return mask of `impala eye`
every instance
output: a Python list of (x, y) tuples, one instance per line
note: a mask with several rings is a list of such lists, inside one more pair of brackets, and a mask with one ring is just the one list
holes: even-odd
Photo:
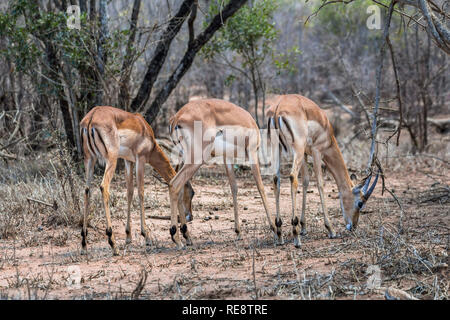
[(357, 204), (358, 208), (361, 209), (362, 209), (362, 208), (364, 204), (360, 199)]

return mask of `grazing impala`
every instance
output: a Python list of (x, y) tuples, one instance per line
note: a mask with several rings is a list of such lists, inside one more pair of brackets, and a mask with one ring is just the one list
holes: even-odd
[[(237, 188), (232, 164), (235, 159), (244, 157), (250, 160), (252, 173), (262, 200), (270, 227), (274, 234), (275, 239), (282, 243), (281, 232), (281, 221), (272, 219), (268, 209), (266, 196), (260, 173), (257, 151), (259, 147), (261, 137), (255, 121), (247, 111), (227, 101), (215, 99), (194, 100), (185, 105), (170, 119), (170, 134), (175, 144), (181, 148), (184, 159), (184, 164), (170, 183), (171, 223), (170, 235), (179, 248), (183, 247), (176, 225), (177, 221), (176, 205), (179, 193), (183, 185), (190, 180), (197, 170), (212, 157), (223, 157), (224, 163), (231, 187), (233, 202), (235, 229), (238, 239), (240, 238), (240, 229), (237, 200)], [(192, 242), (186, 224), (181, 220), (181, 231), (189, 246)]]
[[(176, 173), (165, 154), (157, 143), (152, 129), (142, 116), (138, 114), (134, 114), (115, 108), (107, 106), (96, 106), (81, 120), (80, 127), (86, 177), (85, 206), (82, 233), (82, 254), (86, 253), (87, 219), (89, 210), (90, 192), (90, 186), (93, 175), (94, 166), (97, 160), (106, 165), (103, 178), (100, 188), (102, 194), (107, 226), (106, 233), (114, 255), (118, 253), (112, 230), (109, 205), (109, 193), (110, 183), (114, 174), (118, 158), (122, 158), (125, 160), (128, 209), (127, 213), (126, 238), (127, 243), (131, 243), (131, 224), (130, 211), (134, 188), (133, 179), (133, 163), (136, 168), (136, 179), (139, 197), (141, 222), (141, 235), (145, 237), (146, 245), (151, 245), (150, 232), (145, 222), (143, 197), (144, 193), (144, 165), (148, 162), (168, 184)], [(180, 212), (180, 220), (192, 219), (191, 204), (194, 193), (189, 181), (179, 187), (185, 187), (181, 198), (177, 201)]]
[[(305, 234), (306, 230), (305, 219), (306, 195), (309, 180), (305, 154), (313, 156), (313, 165), (318, 187), (324, 218), (324, 222), (330, 238), (337, 237), (328, 217), (323, 188), (323, 180), (321, 166), (322, 159), (336, 181), (339, 191), (342, 211), (347, 230), (357, 227), (360, 211), (370, 196), (378, 180), (378, 173), (372, 186), (368, 189), (370, 183), (371, 175), (365, 182), (355, 187), (350, 178), (346, 166), (334, 135), (332, 126), (325, 114), (314, 102), (300, 95), (290, 94), (280, 96), (275, 100), (267, 111), (269, 134), (270, 138), (270, 130), (278, 129), (278, 139), (272, 140), (272, 144), (279, 143), (283, 148), (276, 148), (281, 153), (275, 156), (280, 156), (283, 149), (294, 155), (290, 174), (292, 207), (292, 220), (294, 243), (296, 247), (300, 247), (298, 219), (296, 215), (296, 196), (299, 170), (301, 170), (303, 185), (303, 202), (300, 222), (301, 226), (301, 234)], [(276, 198), (277, 218), (279, 216), (280, 174), (279, 169), (273, 179)]]

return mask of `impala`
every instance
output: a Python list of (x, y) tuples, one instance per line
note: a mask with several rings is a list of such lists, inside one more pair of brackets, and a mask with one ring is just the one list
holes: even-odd
[[(306, 154), (313, 157), (313, 166), (316, 177), (324, 219), (324, 223), (330, 238), (335, 238), (336, 234), (329, 220), (323, 188), (323, 179), (321, 167), (322, 160), (335, 179), (339, 190), (341, 208), (347, 230), (351, 230), (357, 226), (360, 212), (375, 188), (378, 178), (377, 174), (372, 185), (369, 187), (371, 176), (362, 183), (355, 187), (351, 180), (344, 160), (333, 133), (333, 129), (324, 111), (308, 98), (295, 94), (281, 95), (270, 107), (267, 111), (269, 134), (270, 138), (270, 130), (277, 129), (278, 139), (272, 140), (272, 146), (279, 143), (283, 147), (275, 149), (280, 150), (278, 156), (280, 160), (283, 149), (292, 154), (293, 158), (290, 174), (291, 187), (292, 215), (291, 221), (293, 229), (294, 245), (300, 247), (298, 219), (296, 215), (296, 198), (299, 171), (301, 171), (303, 188), (303, 195), (302, 212), (300, 222), (302, 236), (306, 233), (305, 209), (306, 205), (306, 193), (309, 181), (308, 171), (306, 163)], [(280, 171), (279, 167), (273, 180), (276, 199), (276, 213), (279, 220)]]
[[(234, 159), (244, 157), (250, 161), (252, 173), (259, 191), (270, 227), (273, 232), (276, 241), (282, 242), (281, 227), (281, 221), (273, 220), (269, 212), (266, 195), (261, 178), (257, 152), (260, 145), (260, 136), (259, 129), (251, 115), (243, 109), (227, 101), (215, 99), (204, 99), (190, 102), (181, 108), (170, 120), (169, 130), (173, 141), (182, 151), (184, 164), (170, 183), (171, 223), (170, 234), (179, 249), (183, 246), (176, 227), (177, 219), (176, 204), (180, 190), (202, 165), (212, 157), (219, 157), (223, 159), (227, 175), (230, 183), (233, 200), (235, 231), (239, 240), (241, 230), (238, 216), (237, 189), (233, 168)], [(181, 220), (181, 231), (188, 245), (193, 244), (190, 235), (185, 223)]]
[[(133, 165), (135, 165), (136, 173), (136, 181), (139, 195), (141, 226), (141, 234), (145, 239), (147, 246), (152, 244), (149, 230), (145, 223), (144, 206), (144, 164), (149, 163), (168, 184), (176, 174), (165, 154), (157, 143), (152, 129), (142, 116), (138, 114), (134, 114), (115, 108), (107, 106), (96, 106), (82, 120), (80, 124), (80, 132), (84, 157), (84, 162), (86, 178), (85, 199), (85, 205), (82, 230), (82, 255), (87, 252), (86, 238), (87, 234), (87, 217), (89, 212), (90, 190), (94, 166), (97, 160), (105, 165), (105, 170), (100, 188), (106, 217), (106, 233), (114, 255), (119, 255), (112, 229), (109, 204), (109, 195), (110, 183), (114, 174), (118, 158), (125, 159), (125, 170), (128, 207), (127, 212), (126, 243), (131, 243), (131, 219), (130, 215), (132, 198), (134, 190), (133, 175)], [(179, 200), (175, 201), (180, 211), (180, 220), (184, 221), (192, 219), (191, 206), (194, 193), (189, 181), (181, 186), (185, 189)]]

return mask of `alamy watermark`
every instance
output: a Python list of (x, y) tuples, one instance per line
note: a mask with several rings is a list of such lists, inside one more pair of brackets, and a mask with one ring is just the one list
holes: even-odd
[(75, 29), (80, 30), (81, 28), (81, 21), (80, 23), (81, 12), (80, 7), (77, 5), (72, 5), (68, 6), (67, 11), (66, 11), (68, 16), (67, 21), (67, 27), (70, 29)]
[[(190, 164), (217, 163), (223, 163), (224, 159), (229, 164), (235, 164), (250, 165), (255, 164), (258, 160), (260, 167), (261, 175), (272, 175), (276, 173), (279, 166), (280, 159), (279, 154), (279, 142), (278, 138), (279, 130), (275, 129), (268, 130), (264, 129), (247, 128), (239, 126), (230, 126), (219, 128), (216, 127), (204, 129), (202, 121), (194, 121), (193, 131), (180, 127), (176, 127), (172, 132), (171, 138), (175, 146), (170, 152), (170, 159), (172, 163), (177, 164), (181, 163)], [(252, 150), (257, 150), (257, 154), (252, 154)]]
[(379, 289), (381, 286), (382, 281), (381, 274), (381, 270), (379, 266), (377, 265), (369, 265), (366, 271), (366, 274), (370, 276), (368, 278), (366, 284), (366, 285), (368, 289)]
[(369, 30), (373, 30), (375, 29), (380, 30), (381, 28), (381, 12), (380, 8), (376, 5), (371, 5), (367, 7), (366, 13), (370, 15), (366, 21), (366, 25)]
[(67, 269), (68, 277), (66, 280), (66, 286), (75, 289), (80, 289), (81, 287), (81, 271), (79, 266), (73, 265), (75, 266), (68, 266)]

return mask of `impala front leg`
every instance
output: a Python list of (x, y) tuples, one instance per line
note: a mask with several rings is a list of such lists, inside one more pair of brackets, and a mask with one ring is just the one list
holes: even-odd
[(170, 202), (171, 210), (171, 221), (170, 234), (172, 239), (176, 244), (178, 249), (182, 249), (184, 247), (180, 239), (180, 238), (177, 226), (178, 220), (177, 213), (179, 213), (181, 225), (180, 229), (183, 234), (183, 236), (186, 240), (188, 245), (192, 244), (186, 223), (185, 212), (178, 206), (180, 194), (182, 188), (192, 177), (199, 168), (200, 168), (201, 164), (187, 164), (185, 163), (179, 172), (175, 176), (172, 180), (169, 185)]
[(180, 240), (179, 234), (177, 228), (178, 220), (177, 213), (178, 193), (173, 190), (173, 188), (169, 187), (170, 200), (171, 214), (171, 226), (169, 230), (172, 241), (176, 244), (177, 248), (178, 249), (182, 249), (183, 245)]
[[(281, 149), (279, 149), (278, 158), (276, 162), (277, 168), (276, 174), (273, 177), (273, 185), (275, 193), (276, 213), (276, 223), (280, 224), (281, 226), (280, 211), (280, 194), (281, 176), (280, 172), (281, 162)], [(275, 159), (275, 157), (272, 158)]]
[(242, 239), (241, 234), (240, 224), (238, 211), (237, 196), (237, 191), (238, 191), (234, 172), (233, 165), (234, 164), (227, 164), (224, 159), (225, 166), (226, 172), (229, 180), (233, 201), (234, 218), (235, 224), (235, 231), (237, 239), (237, 240), (241, 240)]
[(260, 172), (259, 162), (257, 156), (256, 151), (252, 153), (250, 158), (253, 162), (251, 165), (251, 169), (259, 192), (262, 199), (263, 204), (269, 224), (271, 229), (274, 233), (275, 242), (278, 244), (283, 244), (282, 228), (282, 222), (280, 218), (276, 219), (272, 219), (271, 215), (268, 208), (266, 196)]
[(299, 223), (298, 218), (296, 215), (296, 197), (298, 186), (298, 175), (300, 168), (303, 164), (303, 160), (304, 150), (302, 149), (299, 151), (294, 153), (293, 165), (291, 171), (290, 175), (291, 187), (292, 212), (291, 222), (292, 224), (292, 230), (294, 241), (295, 248), (299, 248), (301, 244), (299, 236)]
[(144, 194), (144, 168), (145, 160), (144, 156), (136, 159), (136, 180), (138, 191), (140, 207), (141, 227), (141, 235), (145, 238), (146, 246), (151, 246), (152, 242), (150, 234), (150, 231), (147, 226), (145, 220)]
[(318, 150), (313, 150), (313, 163), (315, 173), (317, 180), (318, 189), (320, 197), (323, 212), (324, 218), (324, 222), (325, 226), (328, 231), (328, 234), (329, 238), (336, 238), (336, 234), (329, 220), (329, 219), (326, 206), (324, 193), (323, 188), (323, 179), (321, 165), (321, 156)]

